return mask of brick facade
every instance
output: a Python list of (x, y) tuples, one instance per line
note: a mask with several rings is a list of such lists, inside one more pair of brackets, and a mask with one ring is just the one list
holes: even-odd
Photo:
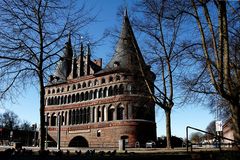
[(148, 140), (156, 140), (156, 131), (154, 102), (151, 96), (153, 92), (153, 84), (156, 76), (150, 70), (150, 66), (146, 65), (139, 49), (126, 13), (123, 22), (122, 31), (115, 52), (110, 62), (102, 69), (102, 60), (91, 60), (91, 54), (89, 44), (84, 51), (83, 45), (81, 45), (79, 56), (75, 57), (72, 50), (70, 36), (65, 48), (64, 54), (61, 61), (57, 66), (55, 74), (50, 76), (49, 83), (45, 88), (45, 115), (48, 122), (48, 133), (53, 141), (57, 141), (58, 117), (60, 117), (61, 131), (61, 146), (98, 147), (118, 147), (118, 143), (120, 139), (126, 139), (127, 147), (134, 147), (137, 141), (143, 146)]

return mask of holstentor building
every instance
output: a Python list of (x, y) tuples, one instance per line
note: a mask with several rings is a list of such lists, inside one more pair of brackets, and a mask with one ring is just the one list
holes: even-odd
[(125, 139), (127, 147), (134, 147), (136, 143), (144, 144), (150, 140), (156, 140), (156, 130), (154, 102), (150, 95), (150, 89), (153, 93), (153, 85), (155, 78), (154, 73), (150, 71), (150, 66), (146, 65), (143, 58), (132, 30), (127, 14), (125, 13), (123, 20), (122, 29), (118, 42), (116, 46), (114, 55), (108, 64), (102, 69), (102, 60), (91, 60), (90, 46), (84, 47), (81, 44), (80, 53), (73, 53), (70, 37), (65, 47), (64, 54), (61, 61), (57, 66), (54, 75), (50, 77), (48, 85), (45, 88), (45, 98), (46, 102), (45, 109), (45, 115), (49, 121), (48, 130), (48, 135), (53, 141), (57, 141), (57, 118), (59, 114), (61, 118), (61, 133), (60, 144), (64, 147), (70, 146), (87, 147), (118, 147), (119, 139)]

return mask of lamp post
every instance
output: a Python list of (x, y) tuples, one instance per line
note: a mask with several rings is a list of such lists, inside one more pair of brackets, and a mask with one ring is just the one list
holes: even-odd
[(45, 140), (45, 149), (47, 149), (48, 145), (48, 141), (47, 137), (48, 133), (48, 124), (49, 126), (48, 121), (48, 116), (46, 114), (45, 119), (45, 125), (46, 129), (46, 133), (45, 137), (46, 135)]

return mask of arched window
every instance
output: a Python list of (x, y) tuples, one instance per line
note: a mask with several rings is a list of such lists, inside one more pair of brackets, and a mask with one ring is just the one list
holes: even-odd
[(87, 99), (91, 100), (93, 97), (93, 92), (92, 89), (89, 93), (89, 98)]
[(48, 94), (52, 93), (50, 92), (52, 91), (48, 90)]
[(84, 98), (85, 96), (84, 100), (87, 101), (88, 99), (88, 91), (86, 92), (85, 93)]
[(60, 96), (58, 96), (57, 105), (61, 104), (60, 103)]
[(79, 83), (78, 82), (77, 88), (80, 89), (81, 88), (81, 84)]
[(83, 123), (86, 123), (86, 108), (83, 109), (83, 115), (82, 113), (83, 117), (82, 115), (83, 119)]
[(64, 98), (64, 104), (68, 103), (67, 102), (67, 94)]
[(55, 97), (54, 100), (54, 105), (57, 105), (57, 97)]
[(83, 122), (83, 113), (82, 109), (80, 109), (79, 114), (79, 123), (82, 124)]
[(70, 89), (70, 86), (67, 86), (67, 91), (71, 90)]
[(61, 96), (61, 104), (64, 104), (64, 98), (65, 97)]
[(58, 89), (57, 87), (57, 93), (61, 92), (60, 91), (59, 87)]
[(82, 92), (80, 97), (80, 101), (84, 101), (84, 93)]
[(90, 121), (90, 107), (88, 107), (86, 113), (86, 123), (89, 123)]
[(121, 83), (119, 87), (119, 94), (123, 94), (124, 92), (124, 87)]
[(107, 95), (107, 87), (105, 87), (103, 91), (103, 97), (106, 97)]
[(72, 111), (70, 109), (69, 113), (69, 117), (68, 122), (69, 120), (69, 125), (73, 124), (72, 123)]
[(73, 125), (77, 123), (75, 123), (76, 121), (75, 117), (76, 115), (75, 116), (76, 113), (74, 109), (72, 112), (72, 123)]
[(102, 88), (100, 88), (98, 94), (98, 98), (102, 98)]
[(76, 121), (75, 119), (77, 125), (78, 123), (79, 125), (79, 110), (77, 108), (76, 113)]
[(105, 106), (102, 106), (102, 113), (101, 118), (102, 116), (102, 121), (105, 121)]
[(95, 107), (93, 107), (92, 112), (92, 121), (94, 124), (95, 120)]
[(55, 93), (55, 89), (54, 90), (53, 88), (52, 93)]
[(116, 84), (113, 89), (113, 95), (118, 95), (118, 88)]
[(94, 92), (94, 99), (98, 98), (97, 97), (98, 90), (96, 89)]
[(51, 105), (51, 98), (48, 98), (47, 103), (49, 105)]
[(79, 102), (80, 100), (80, 96), (78, 92), (76, 95), (76, 102)]
[(57, 126), (57, 117), (55, 113), (54, 112), (51, 116), (51, 126)]
[(108, 90), (108, 96), (112, 96), (113, 94), (113, 90), (111, 85)]
[(92, 82), (90, 81), (88, 81), (88, 87), (91, 87), (92, 86)]
[(114, 120), (114, 113), (115, 109), (114, 106), (109, 106), (108, 109), (108, 121), (110, 121)]
[(84, 82), (83, 81), (82, 88), (85, 88), (86, 87), (86, 83)]
[(75, 94), (73, 94), (72, 97), (72, 103), (74, 103), (76, 99), (75, 98)]
[(75, 90), (76, 88), (76, 86), (74, 84), (72, 87), (72, 90)]
[(102, 78), (101, 83), (104, 84), (105, 82), (105, 78)]
[(98, 80), (96, 79), (95, 78), (94, 85), (98, 85)]
[(113, 82), (113, 77), (111, 75), (109, 78), (109, 82)]
[(68, 98), (68, 103), (71, 103), (71, 95), (69, 95)]
[(124, 106), (123, 105), (119, 105), (117, 108), (117, 120), (123, 120), (124, 108)]
[(61, 91), (62, 92), (64, 92), (64, 88), (62, 86)]
[(67, 123), (67, 116), (68, 112), (66, 110), (64, 118), (65, 125), (69, 125)]
[(51, 100), (51, 105), (54, 105), (54, 97), (52, 97)]
[(116, 81), (119, 81), (120, 80), (120, 76), (118, 75), (116, 75)]

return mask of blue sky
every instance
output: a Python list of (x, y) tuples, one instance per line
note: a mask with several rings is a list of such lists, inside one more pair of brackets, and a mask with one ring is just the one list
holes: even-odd
[[(211, 121), (214, 120), (214, 115), (210, 114), (207, 106), (203, 106), (198, 104), (192, 104), (190, 105), (185, 105), (181, 107), (174, 106), (172, 113), (172, 135), (181, 137), (185, 137), (185, 129), (187, 125), (192, 126), (204, 130)], [(105, 29), (116, 27), (120, 29), (122, 21), (116, 14), (119, 6), (122, 5), (126, 5), (130, 7), (135, 0), (128, 1), (114, 0), (88, 0), (89, 6), (94, 6), (95, 10), (99, 12), (97, 19), (98, 21), (88, 27), (87, 31), (93, 39), (99, 39), (102, 35)], [(15, 112), (22, 120), (26, 120), (32, 123), (39, 123), (39, 96), (36, 87), (32, 87), (22, 92), (22, 94), (18, 98), (16, 103), (6, 102), (4, 106), (0, 108), (0, 112), (4, 112), (4, 107)], [(109, 58), (108, 56), (113, 54), (112, 41), (111, 39), (105, 39), (101, 45), (93, 50), (93, 58), (103, 58), (104, 64), (108, 63)], [(158, 137), (159, 136), (165, 135), (165, 116), (163, 110), (158, 108), (156, 111), (157, 133)]]

